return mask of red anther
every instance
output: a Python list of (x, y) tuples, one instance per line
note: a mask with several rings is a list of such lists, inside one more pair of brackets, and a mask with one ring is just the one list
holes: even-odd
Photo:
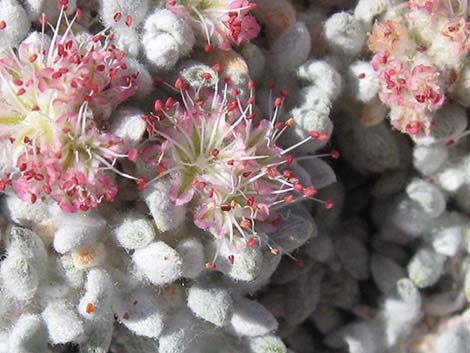
[(425, 96), (420, 94), (421, 95), (415, 95), (415, 100), (420, 103), (424, 103), (426, 99), (426, 97)]
[(40, 181), (44, 180), (44, 175), (39, 173), (35, 175), (34, 178), (35, 180)]
[(81, 9), (77, 7), (75, 13), (75, 17), (77, 21), (80, 21), (82, 17), (82, 13)]
[(202, 98), (198, 98), (194, 101), (197, 106), (202, 106), (204, 104), (204, 100)]
[(256, 113), (252, 113), (254, 114), (250, 114), (246, 116), (247, 121), (248, 120), (252, 120), (257, 117)]
[(97, 84), (93, 83), (90, 86), (90, 88), (95, 94), (99, 92), (99, 88)]
[(449, 140), (448, 140), (446, 144), (447, 146), (451, 146), (455, 144), (457, 142), (455, 140), (451, 139)]
[(256, 86), (255, 82), (251, 80), (248, 82), (248, 87), (251, 89), (255, 88)]
[(216, 72), (220, 72), (221, 70), (221, 64), (217, 63), (218, 64), (214, 64), (212, 67), (212, 71), (213, 70)]
[(22, 88), (18, 90), (16, 94), (17, 96), (21, 96), (26, 93), (26, 90), (23, 88)]
[(185, 82), (183, 85), (182, 90), (186, 91), (189, 90), (190, 86), (189, 84)]
[(57, 47), (57, 51), (59, 56), (61, 56), (61, 57), (65, 55), (65, 49), (64, 45), (60, 44), (58, 44)]
[(276, 228), (280, 226), (282, 222), (281, 218), (279, 217), (275, 217), (277, 218), (273, 219), (271, 223), (273, 227), (277, 227)]
[(157, 99), (154, 104), (154, 108), (155, 112), (158, 112), (162, 110), (163, 108), (163, 104), (161, 100)]
[(233, 94), (231, 95), (235, 97), (239, 95), (239, 90), (235, 88), (233, 88), (231, 92)]
[(45, 185), (42, 187), (42, 191), (48, 195), (51, 194), (52, 190), (50, 186), (49, 185)]
[(276, 123), (274, 127), (275, 129), (280, 130), (284, 128), (285, 124), (282, 122), (278, 122), (280, 123)]
[(6, 187), (6, 183), (2, 180), (0, 180), (0, 192), (3, 192), (4, 191)]
[(181, 78), (177, 78), (175, 82), (174, 87), (179, 90), (183, 87), (184, 82)]
[(288, 92), (285, 90), (280, 90), (280, 95), (285, 98), (289, 97), (288, 96)]
[(207, 183), (203, 181), (199, 181), (197, 184), (197, 187), (200, 189), (204, 189), (207, 185)]
[(192, 185), (197, 185), (199, 181), (198, 180), (197, 178), (193, 178), (192, 183), (191, 181)]
[(162, 163), (159, 163), (156, 168), (157, 172), (160, 174), (161, 174), (165, 173), (167, 169), (166, 168)]
[(13, 144), (14, 143), (16, 139), (12, 137), (9, 137), (8, 139), (11, 144)]
[(276, 87), (275, 83), (271, 83), (273, 82), (269, 83), (268, 84), (267, 86), (269, 90), (270, 88), (271, 90), (275, 88)]
[(252, 97), (248, 98), (247, 103), (251, 105), (255, 103), (255, 97)]
[(227, 160), (227, 164), (230, 166), (233, 166), (234, 164), (234, 160), (232, 159), (228, 161)]
[(242, 176), (246, 178), (247, 177), (248, 177), (253, 173), (249, 171), (245, 171), (247, 172), (243, 172), (242, 175)]
[(213, 50), (214, 48), (214, 46), (210, 44), (206, 44), (204, 47), (204, 51), (207, 53)]
[(298, 183), (297, 183), (293, 185), (294, 190), (298, 192), (302, 192), (304, 188), (302, 184)]
[(292, 195), (287, 195), (285, 196), (284, 196), (283, 200), (285, 203), (289, 203), (293, 201), (294, 200), (294, 196)]
[(293, 173), (292, 171), (288, 170), (284, 170), (282, 173), (283, 176), (287, 179), (288, 179), (292, 178), (294, 174)]
[(234, 264), (234, 258), (235, 260), (234, 255), (229, 255), (228, 258), (229, 263), (232, 265)]
[(316, 195), (317, 193), (317, 191), (312, 187), (306, 187), (308, 188), (304, 188), (303, 192), (304, 196), (308, 197), (312, 197)]
[(224, 81), (227, 86), (231, 86), (232, 82), (231, 78), (230, 77), (226, 77), (225, 76)]
[(366, 74), (365, 76), (365, 73), (361, 73), (357, 75), (358, 79), (362, 79), (365, 78)]
[(319, 137), (320, 133), (316, 131), (310, 131), (309, 134), (310, 137), (314, 139), (317, 139)]
[(28, 61), (31, 63), (33, 63), (37, 60), (38, 56), (37, 54), (31, 54), (33, 55), (29, 56)]
[(47, 24), (47, 20), (44, 15), (42, 15), (39, 20), (39, 22), (42, 26), (43, 25)]
[(294, 160), (294, 157), (291, 155), (287, 155), (286, 158), (286, 165), (288, 165), (288, 166), (292, 164)]
[(55, 72), (50, 76), (54, 79), (58, 79), (63, 76), (62, 75), (60, 72)]
[(209, 198), (212, 198), (214, 194), (214, 188), (209, 188), (208, 193), (207, 193)]
[(234, 100), (230, 102), (228, 106), (228, 111), (231, 112), (237, 109), (238, 107), (238, 102), (235, 100)]
[(296, 261), (296, 266), (300, 268), (302, 268), (306, 265), (305, 264), (303, 261), (299, 260)]
[(254, 204), (255, 199), (254, 198), (252, 195), (249, 199), (248, 197), (247, 204), (248, 206), (252, 207)]
[(323, 141), (328, 140), (329, 136), (329, 135), (325, 133), (321, 133), (319, 134), (317, 139), (320, 141)]
[(245, 219), (240, 222), (240, 226), (243, 228), (250, 228), (252, 224), (250, 220)]
[(135, 162), (136, 162), (138, 156), (138, 152), (137, 149), (133, 148), (135, 149), (130, 149), (127, 154), (127, 157), (130, 161)]
[(334, 159), (338, 159), (340, 157), (340, 153), (336, 150), (332, 150), (330, 153), (330, 156)]
[(219, 154), (219, 150), (215, 148), (211, 151), (211, 155), (214, 157), (217, 157)]
[(86, 95), (84, 98), (85, 101), (88, 102), (92, 101), (92, 97), (90, 95)]
[(96, 43), (102, 40), (103, 36), (102, 38), (102, 35), (98, 34), (99, 35), (95, 35), (92, 39), (92, 41)]
[(132, 16), (128, 15), (126, 18), (125, 22), (126, 26), (130, 27), (132, 25), (133, 21)]
[(274, 103), (275, 107), (279, 107), (281, 106), (283, 101), (281, 97), (280, 99), (279, 97), (275, 99)]
[(4, 30), (7, 26), (6, 22), (3, 20), (1, 21), (0, 22), (0, 30)]
[(251, 248), (255, 246), (257, 242), (257, 239), (255, 238), (250, 238), (247, 242), (246, 244), (247, 248)]
[(227, 204), (224, 204), (220, 206), (221, 210), (226, 212), (231, 210), (231, 206)]
[(201, 78), (205, 80), (208, 80), (212, 78), (211, 74), (207, 72), (205, 72), (201, 74)]
[(139, 190), (143, 190), (147, 188), (147, 183), (146, 183), (144, 178), (142, 177), (138, 177), (136, 181), (138, 189)]
[(173, 98), (171, 97), (169, 97), (166, 101), (165, 103), (165, 107), (167, 110), (171, 109), (175, 102)]
[(30, 144), (31, 143), (31, 139), (27, 136), (25, 136), (23, 140), (24, 143), (26, 144)]
[(324, 203), (324, 207), (327, 209), (330, 209), (334, 207), (334, 202), (332, 200), (328, 200)]
[(34, 204), (37, 200), (37, 195), (33, 193), (31, 193), (30, 198), (31, 203), (32, 203)]
[(272, 167), (268, 168), (268, 174), (273, 178), (275, 178), (278, 174), (277, 169), (275, 167)]
[(291, 178), (290, 181), (293, 185), (299, 184), (300, 182), (298, 178)]
[(96, 68), (96, 71), (101, 72), (103, 72), (105, 69), (105, 65), (101, 64), (102, 65), (98, 65)]
[(275, 248), (273, 248), (272, 250), (271, 248), (271, 253), (275, 256), (279, 255), (280, 254), (280, 250)]
[(22, 81), (18, 79), (15, 79), (11, 82), (16, 85), (19, 86), (23, 85), (23, 81)]
[(216, 266), (215, 262), (209, 262), (205, 264), (205, 268), (209, 270), (212, 270), (216, 268)]

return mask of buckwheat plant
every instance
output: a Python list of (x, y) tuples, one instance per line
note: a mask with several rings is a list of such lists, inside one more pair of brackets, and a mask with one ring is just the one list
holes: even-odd
[[(0, 184), (2, 190), (11, 185), (15, 193), (22, 199), (34, 203), (39, 198), (51, 197), (66, 212), (84, 211), (97, 207), (102, 200), (112, 201), (117, 192), (117, 187), (107, 169), (117, 170), (114, 166), (117, 158), (126, 156), (121, 139), (103, 131), (106, 120), (113, 109), (134, 94), (137, 88), (135, 82), (138, 73), (129, 73), (125, 61), (125, 54), (112, 44), (113, 35), (106, 30), (94, 35), (82, 33), (75, 35), (71, 29), (81, 14), (79, 9), (70, 21), (65, 15), (67, 1), (59, 1), (60, 15), (55, 28), (42, 16), (42, 32), (34, 32), (17, 47), (0, 53), (0, 136), (3, 146), (8, 152), (9, 158), (2, 161), (1, 169), (4, 174)], [(49, 37), (46, 33), (46, 27), (50, 27), (53, 35)]]
[(167, 8), (178, 16), (183, 18), (189, 23), (201, 43), (206, 42), (204, 49), (209, 52), (215, 46), (224, 50), (230, 50), (232, 45), (239, 45), (256, 37), (260, 31), (260, 27), (256, 20), (249, 12), (257, 6), (248, 0), (169, 0), (167, 3)]
[(411, 0), (387, 11), (386, 18), (375, 23), (368, 41), (368, 46), (373, 53), (372, 64), (381, 82), (379, 93), (380, 100), (391, 108), (391, 123), (398, 130), (413, 136), (428, 135), (432, 126), (441, 123), (435, 118), (436, 113), (443, 105), (447, 97), (461, 101), (466, 79), (465, 74), (468, 64), (468, 55), (470, 48), (470, 24), (467, 11), (467, 1), (435, 0)]
[[(241, 249), (254, 246), (259, 240), (269, 246), (275, 255), (279, 251), (265, 235), (255, 226), (255, 222), (265, 222), (270, 227), (279, 225), (280, 219), (273, 216), (273, 212), (287, 204), (306, 199), (312, 199), (322, 203), (329, 209), (333, 206), (332, 201), (322, 201), (315, 198), (317, 192), (313, 186), (302, 184), (290, 168), (295, 159), (290, 153), (296, 148), (310, 140), (325, 140), (330, 137), (322, 131), (311, 131), (308, 137), (288, 148), (282, 149), (276, 143), (285, 130), (293, 126), (293, 119), (282, 121), (280, 116), (286, 93), (284, 92), (274, 100), (273, 112), (270, 119), (258, 119), (255, 112), (254, 83), (248, 83), (249, 97), (245, 102), (236, 88), (230, 89), (230, 79), (226, 78), (219, 94), (220, 81), (207, 73), (202, 73), (202, 84), (198, 87), (191, 87), (179, 77), (173, 86), (179, 91), (180, 97), (178, 101), (170, 97), (165, 102), (155, 100), (155, 113), (145, 117), (148, 124), (149, 137), (137, 154), (148, 165), (153, 165), (157, 171), (155, 179), (139, 182), (142, 188), (162, 178), (170, 178), (171, 186), (168, 197), (173, 204), (193, 206), (194, 210), (193, 220), (195, 225), (220, 239), (226, 239), (231, 247)], [(212, 79), (215, 83), (211, 89), (206, 86)], [(337, 157), (337, 151), (332, 151), (331, 156)], [(218, 72), (218, 64), (213, 69)]]

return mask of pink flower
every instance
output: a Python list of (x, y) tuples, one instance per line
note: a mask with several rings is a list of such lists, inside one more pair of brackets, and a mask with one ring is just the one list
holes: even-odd
[(381, 79), (382, 83), (381, 87), (379, 91), (379, 98), (385, 103), (389, 105), (395, 104), (402, 105), (403, 103), (405, 90), (407, 89), (407, 85), (410, 78), (410, 74), (407, 70), (403, 68), (402, 64), (397, 60), (388, 60), (379, 73), (379, 78)]
[(468, 53), (470, 49), (470, 22), (463, 18), (457, 17), (448, 21), (443, 27), (441, 31), (441, 34), (448, 38), (452, 42), (456, 44), (457, 48), (456, 55), (464, 55)]
[(436, 110), (440, 108), (444, 102), (445, 97), (439, 81), (439, 73), (432, 67), (424, 65), (417, 65), (412, 70), (410, 78), (407, 83), (407, 87), (413, 96), (416, 107), (422, 111), (426, 109), (430, 111)]
[(274, 113), (271, 119), (256, 119), (254, 112), (254, 83), (249, 84), (250, 98), (244, 101), (235, 90), (230, 96), (228, 84), (222, 90), (223, 94), (207, 89), (177, 84), (182, 100), (170, 100), (170, 104), (157, 100), (155, 104), (156, 112), (152, 118), (147, 118), (149, 137), (146, 145), (142, 147), (139, 157), (154, 165), (157, 172), (154, 178), (145, 183), (149, 184), (162, 178), (168, 178), (172, 182), (168, 197), (175, 205), (186, 205), (194, 207), (193, 221), (196, 226), (212, 233), (215, 237), (228, 239), (231, 244), (239, 239), (247, 240), (258, 236), (255, 226), (255, 222), (265, 222), (271, 217), (274, 210), (288, 203), (312, 197), (314, 191), (303, 186), (288, 168), (295, 158), (288, 153), (298, 146), (312, 139), (325, 139), (327, 135), (321, 132), (312, 132), (309, 137), (289, 148), (283, 149), (276, 145), (277, 140), (285, 130), (293, 126), (293, 119), (286, 122), (277, 121), (284, 98), (280, 97), (276, 98), (274, 104)]
[[(19, 46), (16, 55), (14, 50), (2, 52), (0, 56), (0, 138), (9, 141), (15, 165), (7, 166), (7, 170), (14, 169), (13, 173), (4, 175), (2, 183), (11, 185), (21, 199), (35, 203), (38, 198), (52, 198), (66, 212), (85, 211), (97, 207), (103, 200), (112, 201), (117, 193), (117, 187), (108, 174), (111, 169), (123, 176), (128, 176), (114, 168), (115, 160), (126, 156), (121, 139), (99, 129), (100, 124), (116, 106), (134, 94), (137, 88), (135, 82), (138, 73), (129, 73), (125, 61), (125, 54), (112, 44), (112, 35), (103, 35), (75, 37), (70, 31), (65, 35), (60, 35), (61, 22), (55, 28), (56, 35), (49, 41), (46, 34), (33, 33)], [(63, 6), (61, 18), (65, 16)]]
[(408, 108), (403, 108), (399, 107), (392, 110), (390, 116), (391, 122), (393, 127), (402, 132), (414, 136), (425, 135), (429, 134), (430, 129), (432, 121), (432, 117), (426, 113), (418, 112), (416, 110)]
[(373, 27), (372, 32), (367, 42), (369, 49), (376, 53), (387, 55), (398, 56), (413, 48), (413, 45), (404, 26), (398, 22), (389, 20), (391, 21), (376, 22)]
[(255, 8), (255, 4), (247, 0), (225, 0), (214, 2), (204, 2), (192, 4), (182, 0), (169, 0), (166, 7), (176, 15), (184, 19), (190, 24), (199, 40), (203, 43), (206, 50), (211, 50), (214, 44), (219, 48), (223, 50), (230, 50), (233, 43), (237, 45), (255, 38), (259, 33), (260, 27), (255, 18), (249, 14), (251, 10)]

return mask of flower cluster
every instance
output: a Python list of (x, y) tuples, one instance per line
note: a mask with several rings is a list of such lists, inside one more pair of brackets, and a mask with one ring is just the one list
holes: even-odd
[(169, 0), (167, 3), (167, 8), (178, 16), (185, 19), (192, 27), (197, 37), (203, 42), (207, 43), (204, 48), (207, 52), (215, 46), (223, 50), (230, 50), (232, 44), (239, 45), (243, 42), (248, 41), (256, 37), (260, 31), (260, 27), (255, 18), (248, 13), (257, 6), (248, 0), (199, 0), (195, 1), (191, 0)]
[(382, 102), (391, 107), (391, 120), (394, 127), (400, 131), (413, 135), (428, 134), (433, 122), (433, 113), (442, 107), (446, 96), (456, 82), (470, 49), (470, 23), (466, 17), (466, 2), (410, 0), (406, 5), (399, 9), (386, 20), (375, 23), (367, 44), (375, 54), (372, 60), (373, 69), (378, 73), (381, 84), (379, 95)]
[[(42, 17), (42, 33), (33, 33), (15, 49), (3, 52), (0, 57), (0, 115), (1, 137), (12, 158), (1, 167), (5, 173), (0, 185), (3, 190), (9, 184), (20, 198), (34, 203), (38, 197), (49, 195), (66, 213), (95, 208), (103, 199), (112, 201), (118, 189), (105, 169), (112, 169), (117, 157), (125, 156), (120, 138), (104, 132), (102, 128), (113, 108), (134, 94), (137, 88), (135, 82), (138, 73), (129, 73), (124, 59), (126, 55), (112, 44), (113, 35), (104, 31), (95, 35), (74, 35), (71, 30), (73, 23), (80, 15), (79, 9), (70, 22), (65, 16), (66, 3), (61, 2), (61, 12), (56, 28), (52, 28), (53, 34), (52, 38), (45, 34), (45, 27), (50, 24)], [(65, 31), (61, 34), (58, 29), (65, 25)]]
[[(137, 155), (148, 165), (153, 165), (158, 174), (154, 179), (147, 181), (147, 185), (161, 178), (171, 178), (170, 201), (177, 205), (191, 204), (195, 209), (193, 220), (195, 225), (219, 238), (227, 238), (232, 245), (253, 245), (260, 236), (255, 229), (255, 221), (271, 221), (272, 226), (277, 226), (281, 220), (273, 216), (273, 211), (285, 205), (308, 198), (323, 203), (328, 209), (333, 206), (331, 202), (318, 200), (314, 197), (317, 192), (313, 186), (303, 185), (290, 168), (295, 159), (291, 151), (312, 139), (323, 141), (330, 137), (322, 131), (311, 131), (305, 139), (288, 148), (282, 149), (276, 143), (281, 135), (294, 124), (293, 118), (285, 121), (279, 118), (286, 93), (275, 99), (273, 113), (271, 119), (258, 119), (255, 111), (254, 82), (248, 84), (250, 95), (247, 101), (243, 100), (237, 89), (230, 89), (231, 81), (226, 77), (222, 93), (218, 93), (218, 77), (213, 90), (202, 85), (213, 79), (209, 73), (202, 73), (203, 84), (199, 87), (191, 87), (181, 79), (177, 79), (174, 86), (180, 93), (180, 102), (170, 97), (165, 103), (158, 99), (155, 103), (155, 113), (145, 117), (149, 137)], [(331, 155), (337, 159), (338, 154), (335, 150)]]

